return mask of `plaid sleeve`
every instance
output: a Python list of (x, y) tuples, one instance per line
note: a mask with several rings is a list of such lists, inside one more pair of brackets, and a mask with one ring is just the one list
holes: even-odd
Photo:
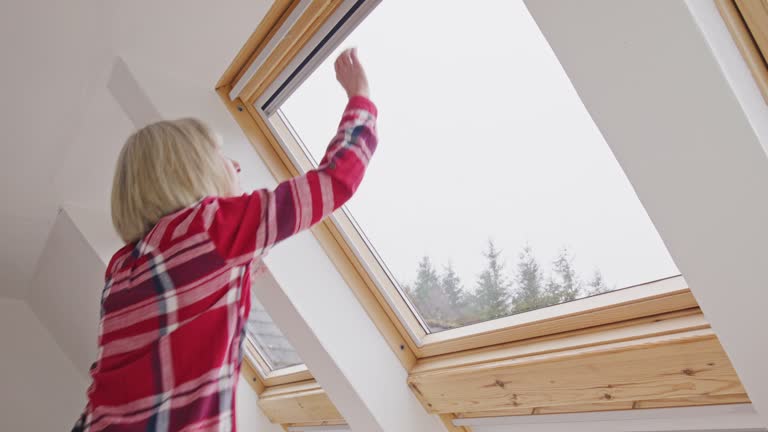
[(356, 96), (351, 98), (344, 112), (337, 131), (317, 169), (279, 184), (275, 190), (260, 190), (237, 197), (216, 199), (208, 205), (206, 223), (210, 236), (220, 253), (229, 260), (249, 260), (256, 256), (264, 255), (275, 244), (317, 223), (347, 202), (361, 183), (366, 167), (376, 148), (377, 143), (376, 128), (376, 107), (368, 98)]

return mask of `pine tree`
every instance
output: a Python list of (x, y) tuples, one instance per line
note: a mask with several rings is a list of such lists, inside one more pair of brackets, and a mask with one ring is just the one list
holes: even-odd
[(519, 313), (536, 309), (543, 307), (547, 305), (547, 296), (543, 288), (543, 277), (538, 263), (530, 246), (526, 245), (520, 253), (517, 271), (515, 279), (516, 290), (513, 296), (513, 309), (514, 313)]
[(431, 322), (439, 322), (445, 319), (442, 312), (446, 307), (442, 305), (445, 301), (438, 275), (431, 261), (428, 257), (424, 256), (418, 265), (417, 275), (412, 292), (411, 298), (422, 317), (428, 324)]
[(500, 259), (501, 252), (495, 246), (493, 242), (489, 240), (487, 252), (483, 253), (487, 260), (487, 267), (480, 275), (473, 298), (478, 320), (488, 320), (508, 316), (510, 312), (509, 304), (511, 299), (510, 286), (509, 282), (504, 274), (504, 264)]
[(553, 274), (549, 279), (547, 286), (547, 304), (552, 305), (574, 300), (579, 297), (582, 291), (582, 283), (578, 277), (572, 263), (573, 259), (567, 248), (563, 248), (557, 258), (554, 260), (552, 270)]
[(601, 294), (610, 291), (610, 289), (605, 282), (603, 277), (599, 269), (595, 269), (592, 278), (587, 285), (587, 295), (591, 296)]
[[(399, 282), (399, 285), (403, 294), (409, 299), (414, 299), (415, 295), (413, 289), (409, 283), (403, 282)], [(398, 279), (398, 281), (402, 280), (404, 279)]]
[(460, 278), (456, 273), (451, 264), (449, 264), (444, 269), (441, 279), (441, 285), (444, 302), (446, 309), (442, 314), (449, 322), (452, 327), (456, 327), (462, 325), (465, 320), (467, 297), (461, 284)]

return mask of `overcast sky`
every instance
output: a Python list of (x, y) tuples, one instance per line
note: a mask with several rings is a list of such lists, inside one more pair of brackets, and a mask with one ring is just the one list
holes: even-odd
[[(379, 108), (379, 147), (364, 182), (348, 207), (398, 280), (413, 281), (420, 256), (427, 255), (439, 266), (452, 262), (467, 288), (471, 289), (485, 262), (481, 254), (490, 237), (501, 247), (510, 275), (523, 245), (530, 244), (546, 270), (561, 248), (567, 246), (574, 256), (576, 269), (586, 278), (599, 267), (608, 283), (619, 288), (679, 273), (625, 176), (529, 13), (520, 1), (485, 1), (485, 7), (467, 7), (465, 2), (426, 0), (411, 2), (392, 0), (381, 3), (342, 46), (357, 46), (369, 76), (373, 100)], [(335, 79), (332, 67), (333, 55), (306, 81), (282, 107), (285, 114), (318, 160), (332, 135), (346, 100)]]

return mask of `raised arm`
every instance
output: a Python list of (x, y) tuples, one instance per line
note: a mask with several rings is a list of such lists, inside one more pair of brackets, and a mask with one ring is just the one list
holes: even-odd
[(349, 101), (343, 113), (336, 133), (318, 167), (301, 176), (282, 182), (272, 191), (265, 189), (237, 197), (221, 198), (209, 204), (217, 207), (209, 211), (212, 216), (208, 230), (217, 248), (227, 259), (240, 261), (263, 255), (275, 244), (317, 223), (347, 202), (356, 191), (377, 145), (376, 126), (377, 109), (368, 97), (369, 92), (365, 74), (354, 50), (347, 50), (340, 55), (335, 64), (337, 78), (349, 97)]

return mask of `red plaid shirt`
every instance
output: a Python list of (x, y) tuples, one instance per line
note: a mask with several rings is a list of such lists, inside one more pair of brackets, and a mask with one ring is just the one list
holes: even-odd
[(241, 361), (245, 325), (250, 308), (250, 270), (275, 244), (323, 219), (348, 200), (361, 182), (366, 166), (376, 147), (376, 108), (367, 98), (353, 97), (345, 109), (338, 131), (318, 169), (280, 184), (274, 191), (262, 190), (232, 198), (206, 197), (196, 204), (165, 217), (140, 241), (126, 246), (115, 254), (106, 270), (106, 283), (102, 297), (98, 344), (99, 356), (91, 371), (92, 383), (88, 391), (88, 405), (75, 429), (94, 431), (235, 431), (235, 393)]

